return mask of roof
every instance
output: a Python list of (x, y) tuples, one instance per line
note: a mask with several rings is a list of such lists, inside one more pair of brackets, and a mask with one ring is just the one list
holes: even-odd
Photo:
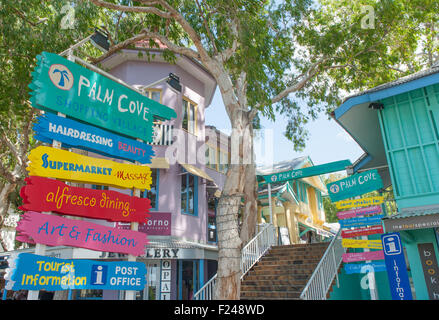
[(367, 90), (351, 95), (347, 97), (343, 100), (343, 103), (352, 98), (359, 96), (376, 92), (387, 89), (407, 83), (436, 73), (439, 73), (439, 64), (428, 69), (422, 70), (418, 72), (402, 77), (390, 82), (382, 84)]
[(339, 107), (335, 109), (332, 115), (335, 120), (357, 143), (363, 149), (364, 154), (354, 162), (353, 168), (355, 173), (360, 169), (365, 170), (375, 168), (381, 168), (380, 176), (382, 177), (385, 188), (391, 184), (388, 168), (382, 168), (388, 165), (379, 122), (377, 111), (369, 107), (372, 102), (377, 102), (383, 99), (438, 83), (439, 83), (439, 66), (435, 66), (400, 78), (395, 80), (375, 87), (352, 95), (344, 99), (343, 103)]
[(436, 207), (432, 208), (416, 208), (411, 210), (407, 210), (401, 211), (394, 215), (385, 218), (388, 219), (398, 219), (411, 217), (420, 216), (425, 216), (435, 214), (439, 214), (439, 207)]

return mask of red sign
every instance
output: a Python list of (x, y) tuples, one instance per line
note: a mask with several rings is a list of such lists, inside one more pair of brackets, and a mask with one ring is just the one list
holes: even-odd
[(21, 189), (20, 194), (23, 199), (23, 204), (20, 209), (26, 211), (36, 211), (40, 212), (51, 211), (75, 216), (79, 216), (98, 219), (105, 219), (111, 221), (138, 222), (146, 223), (150, 215), (148, 213), (151, 207), (149, 199), (130, 196), (119, 192), (106, 190), (98, 190), (68, 186), (67, 184), (57, 180), (34, 176), (31, 176), (25, 179), (28, 184)]
[[(149, 235), (155, 235), (164, 236), (171, 235), (171, 218), (172, 214), (169, 212), (156, 212), (152, 211), (148, 220), (148, 222), (144, 223), (138, 225), (138, 231), (145, 233)], [(130, 229), (130, 224), (124, 223), (118, 223), (116, 228), (126, 229)]]
[(350, 230), (342, 230), (341, 234), (342, 238), (351, 238), (359, 236), (363, 236), (375, 234), (381, 234), (385, 231), (383, 231), (383, 227), (381, 225), (377, 225), (375, 226), (367, 227), (354, 229)]
[(100, 251), (124, 253), (138, 256), (145, 253), (145, 247), (148, 243), (147, 236), (143, 233), (130, 230), (122, 230), (80, 220), (74, 220), (54, 215), (50, 215), (29, 211), (22, 215), (17, 227), (18, 235), (16, 240), (29, 243), (39, 243), (52, 246), (58, 246), (63, 245), (83, 248)]

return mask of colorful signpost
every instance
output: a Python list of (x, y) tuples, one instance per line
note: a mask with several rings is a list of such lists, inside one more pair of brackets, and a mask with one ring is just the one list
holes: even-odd
[(14, 260), (9, 262), (9, 269), (4, 277), (8, 280), (6, 286), (6, 290), (39, 290), (44, 289), (50, 291), (54, 291), (74, 289), (122, 290), (143, 290), (146, 283), (146, 267), (144, 263), (140, 262), (133, 262), (121, 261), (113, 262), (73, 259), (69, 260), (43, 256), (27, 253), (20, 253)]
[(328, 191), (331, 201), (335, 202), (360, 195), (382, 188), (383, 186), (382, 180), (376, 169), (374, 169), (347, 177), (348, 178), (343, 179), (327, 184)]
[[(133, 194), (139, 196), (140, 190), (151, 189), (151, 171), (148, 166), (137, 165), (151, 163), (152, 147), (144, 143), (115, 134), (121, 134), (148, 142), (152, 140), (154, 118), (169, 119), (177, 117), (174, 110), (150, 99), (135, 90), (55, 54), (44, 52), (37, 56), (37, 64), (33, 73), (33, 81), (29, 86), (32, 106), (46, 112), (34, 127), (37, 139), (54, 147), (40, 146), (30, 151), (28, 171), (30, 175), (20, 193), (23, 198), (22, 210), (32, 210), (23, 214), (17, 229), (20, 233), (17, 238), (23, 242), (36, 243), (35, 254), (22, 253), (9, 262), (6, 290), (29, 289), (28, 300), (38, 299), (38, 290), (98, 289), (127, 290), (126, 299), (134, 299), (133, 290), (144, 290), (146, 270), (144, 263), (135, 262), (135, 256), (143, 255), (148, 242), (146, 234), (141, 232), (108, 227), (80, 220), (74, 220), (38, 212), (55, 212), (84, 217), (130, 222), (133, 230), (138, 224), (147, 222), (150, 201), (107, 190), (92, 190), (68, 185), (55, 179), (133, 189)], [(44, 256), (44, 245), (64, 245), (102, 251), (128, 254), (128, 262), (101, 262), (86, 260), (63, 260)], [(134, 161), (134, 165), (80, 155), (59, 148), (69, 148), (74, 147), (116, 158)], [(63, 117), (69, 116), (87, 124)], [(50, 113), (58, 113), (61, 117)]]
[(16, 239), (22, 242), (31, 243), (39, 243), (52, 246), (61, 246), (61, 245), (85, 248), (92, 250), (130, 254), (137, 256), (142, 255), (148, 242), (146, 234), (139, 232), (108, 227), (80, 220), (73, 220), (53, 215), (42, 214), (37, 212), (30, 211), (23, 214), (16, 228), (19, 233)]
[(389, 282), (392, 300), (412, 300), (412, 296), (411, 291), (403, 249), (399, 233), (389, 233), (381, 236), (384, 252), (384, 256)]
[(131, 139), (88, 125), (80, 123), (74, 120), (61, 117), (47, 112), (45, 115), (38, 117), (38, 121), (33, 128), (36, 133), (35, 138), (43, 142), (51, 144), (54, 140), (62, 143), (62, 147), (69, 148), (73, 147), (89, 151), (116, 158), (137, 161), (143, 164), (151, 163), (151, 157), (154, 153), (150, 145)]
[[(350, 252), (349, 249), (343, 254), (342, 259), (345, 264), (344, 269), (347, 274), (358, 273), (365, 273), (368, 279), (370, 285), (368, 286), (372, 300), (378, 299), (375, 281), (375, 272), (385, 271), (386, 267), (383, 261), (379, 261), (384, 259), (383, 247), (380, 240), (369, 240), (366, 236), (376, 234), (381, 234), (383, 230), (381, 219), (383, 218), (381, 205), (385, 197), (374, 197), (354, 199), (346, 199), (359, 196), (372, 191), (382, 188), (383, 184), (378, 171), (374, 169), (361, 173), (327, 184), (328, 193), (331, 200), (335, 203), (338, 210), (344, 210), (337, 213), (341, 230), (342, 244), (343, 248), (353, 248), (357, 252)], [(358, 249), (363, 249), (363, 252), (358, 252)], [(359, 239), (352, 238), (362, 237)]]
[(148, 142), (152, 142), (153, 120), (155, 116), (165, 119), (175, 118), (176, 114), (174, 110), (153, 100), (148, 98), (140, 93), (112, 80), (53, 53), (44, 52), (37, 56), (37, 64), (33, 73), (33, 82), (28, 86), (32, 89), (30, 101), (34, 107), (45, 111), (49, 110), (61, 113), (86, 122), (90, 124)]
[(20, 192), (23, 202), (20, 209), (26, 211), (34, 211), (45, 212), (49, 211), (76, 216), (87, 217), (95, 219), (104, 219), (110, 221), (136, 222), (145, 223), (150, 215), (148, 212), (151, 207), (149, 199), (130, 196), (119, 192), (107, 190), (98, 190), (69, 186), (61, 181), (35, 176), (30, 176), (25, 179), (27, 185), (23, 186)]
[(125, 164), (105, 159), (99, 159), (77, 154), (67, 151), (44, 146), (39, 146), (31, 151), (29, 157), (30, 163), (27, 169), (31, 175), (56, 178), (70, 181), (100, 184), (124, 188), (150, 189), (151, 179), (151, 171), (149, 167), (129, 164)]

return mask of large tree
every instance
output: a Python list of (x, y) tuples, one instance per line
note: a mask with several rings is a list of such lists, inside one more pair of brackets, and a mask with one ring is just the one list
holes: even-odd
[[(219, 257), (216, 299), (240, 299), (240, 268), (241, 246), (252, 236), (256, 220), (256, 194), (255, 165), (253, 160), (253, 123), (258, 114), (274, 119), (277, 112), (289, 119), (285, 134), (299, 150), (303, 146), (307, 136), (303, 125), (323, 110), (329, 111), (338, 104), (346, 92), (374, 86), (420, 69), (427, 63), (432, 64), (438, 52), (437, 39), (437, 2), (425, 0), (406, 1), (400, 0), (369, 1), (289, 0), (281, 1), (229, 0), (159, 0), (115, 1), (89, 0), (110, 12), (120, 12), (120, 18), (111, 25), (112, 32), (117, 32), (122, 21), (135, 21), (132, 35), (118, 33), (113, 37), (113, 45), (107, 53), (92, 61), (96, 64), (121, 49), (133, 46), (141, 39), (158, 40), (168, 48), (169, 53), (185, 55), (199, 61), (216, 79), (232, 128), (231, 141), (240, 145), (239, 151), (232, 160), (218, 207), (217, 218)], [(244, 204), (241, 228), (238, 222), (238, 211), (243, 198)], [(418, 48), (422, 48), (420, 57), (416, 55)], [(297, 101), (306, 101), (305, 106)], [(251, 160), (243, 163), (241, 159)]]

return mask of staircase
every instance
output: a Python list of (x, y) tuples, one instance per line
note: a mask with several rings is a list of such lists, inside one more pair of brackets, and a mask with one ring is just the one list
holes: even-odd
[(245, 300), (256, 299), (299, 299), (304, 288), (317, 266), (328, 247), (329, 243), (316, 243), (314, 244), (301, 244), (278, 246), (273, 246), (250, 270), (242, 280), (241, 287), (241, 299)]

